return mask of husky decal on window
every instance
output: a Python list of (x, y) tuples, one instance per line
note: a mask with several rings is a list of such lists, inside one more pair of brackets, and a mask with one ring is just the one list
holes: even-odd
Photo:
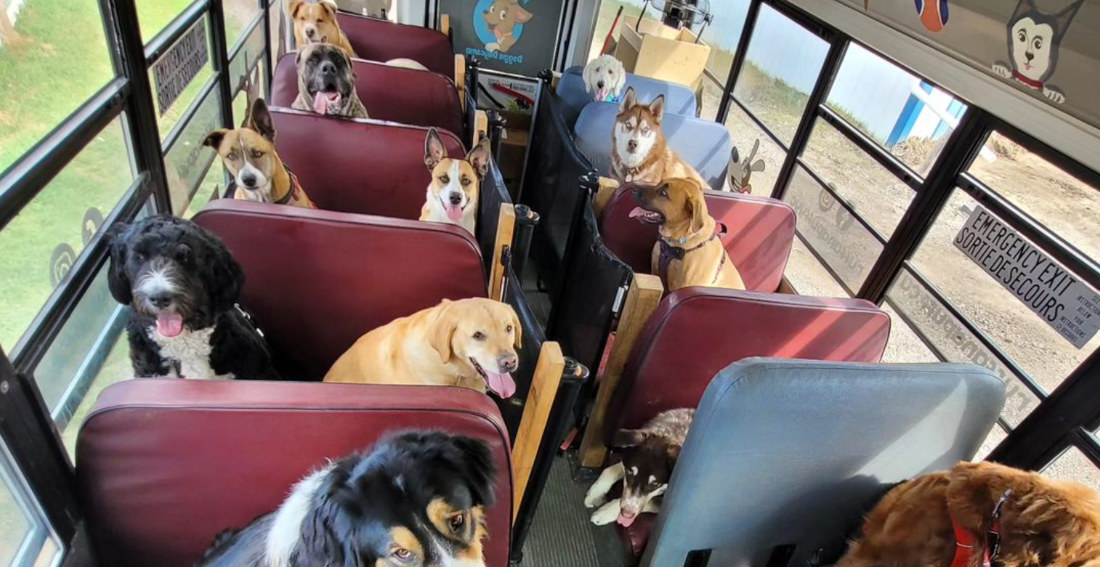
[(991, 68), (1004, 78), (1013, 80), (1041, 93), (1050, 100), (1057, 103), (1065, 103), (1065, 96), (1062, 91), (1048, 83), (1056, 68), (1061, 41), (1084, 0), (1078, 0), (1055, 14), (1040, 13), (1033, 0), (1020, 0), (1007, 26), (1007, 36), (1009, 62), (996, 61)]

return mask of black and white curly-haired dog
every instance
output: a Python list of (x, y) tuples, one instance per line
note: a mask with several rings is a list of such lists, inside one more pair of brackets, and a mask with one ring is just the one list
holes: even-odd
[(495, 468), (490, 448), (481, 440), (434, 431), (412, 431), (382, 441), (367, 453), (351, 455), (310, 473), (292, 488), (289, 495), (276, 511), (260, 517), (239, 531), (228, 530), (219, 535), (196, 567), (485, 567), (481, 542), (487, 535), (484, 507), (493, 505)]
[(243, 270), (220, 239), (189, 221), (168, 216), (153, 216), (130, 224), (113, 226), (108, 283), (113, 297), (122, 304), (131, 306), (133, 312), (128, 327), (131, 361), (136, 377), (159, 377), (277, 379), (266, 343), (249, 318), (236, 304), (244, 282)]

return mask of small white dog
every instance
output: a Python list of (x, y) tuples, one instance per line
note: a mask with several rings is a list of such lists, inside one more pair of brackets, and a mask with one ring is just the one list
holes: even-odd
[(609, 53), (596, 58), (589, 62), (583, 70), (583, 78), (587, 92), (592, 93), (596, 101), (616, 102), (625, 84), (626, 78), (626, 72), (622, 63)]

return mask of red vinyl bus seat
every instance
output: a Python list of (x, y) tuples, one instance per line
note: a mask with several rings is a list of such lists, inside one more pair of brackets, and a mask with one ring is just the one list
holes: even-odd
[[(721, 239), (733, 263), (739, 271), (749, 291), (775, 292), (779, 287), (794, 242), (796, 217), (794, 210), (784, 202), (775, 199), (725, 192), (706, 190), (706, 202), (711, 216), (724, 225), (727, 232)], [(633, 184), (624, 184), (614, 194), (605, 206), (600, 218), (600, 233), (606, 247), (637, 273), (651, 273), (651, 254), (658, 237), (658, 226), (642, 223), (627, 216), (636, 205), (632, 195)]]
[[(394, 124), (371, 120), (340, 119), (284, 108), (273, 108), (271, 112), (276, 132), (276, 146), (279, 156), (299, 179), (304, 190), (320, 209), (411, 219), (419, 218), (431, 176), (424, 162), (424, 149), (428, 128)], [(458, 137), (447, 131), (441, 131), (440, 135), (450, 156), (465, 156), (466, 150)]]
[[(389, 66), (378, 62), (354, 59), (353, 66), (356, 77), (357, 92), (372, 119), (426, 127), (432, 126), (446, 130), (460, 137), (463, 133), (463, 112), (455, 85), (449, 77), (435, 73)], [(284, 55), (276, 65), (269, 104), (272, 106), (290, 107), (299, 94), (296, 58), (296, 51)]]
[[(891, 329), (889, 315), (865, 300), (823, 298), (711, 288), (690, 287), (679, 290), (664, 298), (641, 333), (610, 403), (603, 433), (607, 443), (617, 429), (640, 427), (659, 412), (675, 408), (696, 407), (711, 380), (725, 367), (746, 358), (762, 356), (776, 358), (855, 362), (880, 362)], [(653, 518), (643, 516), (624, 532), (636, 556), (644, 549)]]
[(297, 380), (320, 380), (334, 361), (362, 334), (395, 319), (434, 305), (446, 298), (487, 297), (487, 284), (478, 245), (466, 231), (454, 225), (357, 215), (224, 199), (211, 202), (193, 220), (221, 238), (244, 269), (246, 280), (240, 302), (254, 313), (274, 353), (288, 355), (279, 367), (298, 369), (302, 374), (285, 376)]
[(417, 26), (398, 24), (385, 20), (367, 17), (347, 12), (339, 11), (336, 19), (359, 58), (382, 62), (397, 58), (408, 58), (417, 61), (431, 71), (452, 77), (455, 70), (455, 57), (449, 38), (438, 30)]
[(100, 565), (116, 567), (192, 567), (222, 529), (243, 527), (254, 518), (278, 508), (295, 482), (326, 462), (369, 447), (385, 434), (410, 429), (430, 428), (474, 437), (489, 443), (497, 466), (495, 505), (488, 509), (488, 532), (483, 548), (488, 565), (505, 566), (508, 558), (513, 491), (508, 434), (496, 406), (486, 395), (460, 388), (275, 382), (142, 379), (118, 383), (104, 390), (79, 433), (76, 462), (78, 488)]

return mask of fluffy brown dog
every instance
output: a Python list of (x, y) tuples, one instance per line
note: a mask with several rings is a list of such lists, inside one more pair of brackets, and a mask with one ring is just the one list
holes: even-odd
[(652, 257), (652, 273), (659, 275), (669, 292), (688, 286), (700, 286), (745, 289), (741, 276), (729, 257), (716, 231), (716, 222), (709, 214), (701, 184), (691, 178), (674, 178), (655, 185), (639, 185), (634, 190), (634, 197), (639, 206), (630, 212), (630, 217), (644, 222), (659, 225), (659, 241), (655, 244)]
[(316, 2), (308, 2), (304, 0), (291, 0), (288, 4), (288, 11), (293, 21), (296, 46), (299, 50), (309, 44), (318, 43), (329, 43), (341, 48), (351, 57), (357, 56), (351, 46), (346, 35), (339, 27), (336, 16), (337, 12), (336, 4), (331, 0), (320, 0)]
[(516, 386), (510, 374), (519, 366), (515, 349), (521, 346), (522, 331), (518, 317), (512, 307), (504, 303), (482, 298), (471, 298), (453, 301), (444, 300), (438, 305), (395, 320), (364, 335), (336, 361), (325, 377), (324, 382), (460, 386), (484, 392), (489, 389), (503, 399), (515, 394)]
[(1012, 491), (1002, 506), (1000, 548), (993, 561), (1002, 567), (1100, 567), (1100, 497), (1090, 488), (1081, 484), (1056, 480), (992, 463), (959, 463), (950, 471), (922, 476), (898, 486), (889, 492), (867, 517), (862, 538), (852, 545), (836, 567), (948, 567), (955, 555), (956, 546), (951, 517), (976, 540), (969, 567), (979, 567), (987, 544), (985, 535), (990, 527), (993, 510), (1008, 489)]

